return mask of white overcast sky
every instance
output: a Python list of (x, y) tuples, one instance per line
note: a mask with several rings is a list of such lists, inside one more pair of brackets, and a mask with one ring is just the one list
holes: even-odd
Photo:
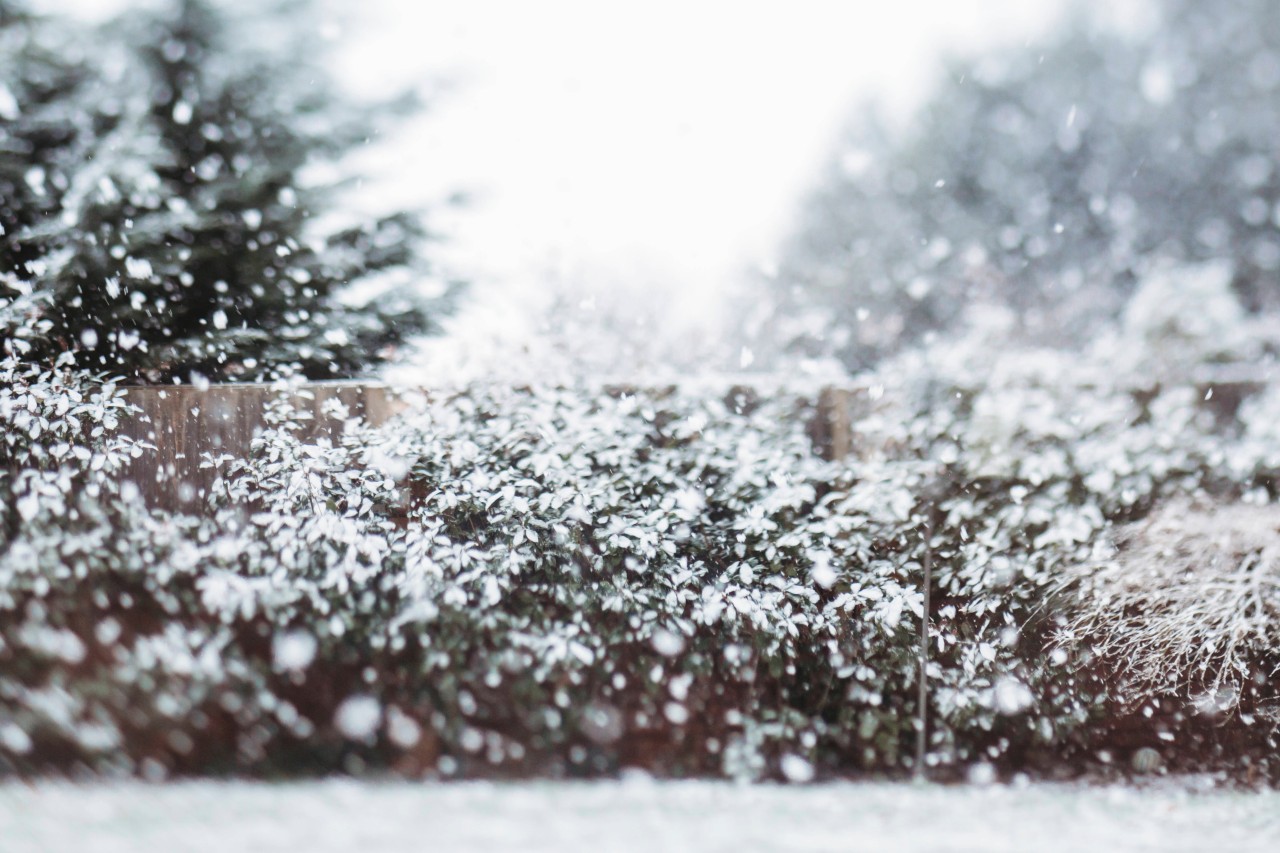
[(599, 289), (648, 282), (668, 293), (707, 297), (753, 263), (768, 261), (792, 220), (796, 203), (832, 150), (838, 130), (857, 98), (876, 97), (898, 106), (912, 102), (936, 76), (943, 55), (973, 51), (996, 42), (1024, 42), (1040, 34), (1063, 5), (1057, 0), (732, 0), (467, 0), (460, 2), (374, 0), (333, 30), (347, 79), (367, 92), (386, 91), (396, 83), (449, 74), (460, 86), (391, 148), (374, 149), (366, 165), (380, 191), (404, 203), (459, 187), (476, 191), (476, 204), (458, 220), (457, 250), (469, 270), (516, 288), (542, 288), (548, 276), (562, 276)]

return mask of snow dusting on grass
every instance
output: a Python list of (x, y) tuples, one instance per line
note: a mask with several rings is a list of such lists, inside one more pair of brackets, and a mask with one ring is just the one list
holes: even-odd
[(1280, 794), (1192, 790), (1194, 784), (1147, 788), (1040, 785), (1025, 787), (948, 787), (897, 785), (744, 786), (699, 782), (654, 783), (643, 777), (614, 783), (430, 784), (328, 782), (299, 785), (200, 783), (159, 786), (50, 784), (0, 787), (0, 835), (7, 853), (116, 853), (120, 851), (328, 851), (600, 851), (806, 851), (831, 850), (964, 851), (1271, 851), (1280, 832)]

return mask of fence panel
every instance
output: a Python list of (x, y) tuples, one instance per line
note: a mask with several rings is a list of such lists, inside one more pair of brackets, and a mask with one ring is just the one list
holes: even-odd
[[(200, 465), (203, 454), (226, 455), (244, 459), (249, 456), (253, 439), (265, 429), (268, 406), (283, 393), (269, 385), (216, 385), (201, 389), (190, 386), (134, 387), (126, 389), (127, 400), (142, 411), (122, 426), (123, 434), (155, 446), (156, 450), (135, 459), (123, 477), (138, 486), (149, 506), (197, 513), (203, 506), (217, 473)], [(350, 383), (309, 383), (286, 394), (293, 407), (311, 417), (302, 419), (304, 439), (340, 434), (344, 420), (327, 412), (332, 400), (342, 404), (352, 417), (362, 417), (375, 426), (385, 421), (403, 406), (394, 392), (382, 385)]]

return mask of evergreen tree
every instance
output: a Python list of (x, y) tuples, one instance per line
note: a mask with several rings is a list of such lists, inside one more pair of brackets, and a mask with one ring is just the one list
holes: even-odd
[(779, 299), (791, 308), (835, 316), (835, 323), (810, 331), (810, 345), (834, 350), (852, 367), (864, 366), (933, 330), (953, 328), (973, 303), (989, 302), (1012, 308), (1022, 337), (1072, 347), (1090, 339), (1099, 324), (1119, 316), (1138, 281), (1157, 265), (1228, 262), (1235, 293), (1250, 311), (1280, 309), (1280, 169), (1280, 21), (1268, 0), (1229, 0), (1215, 4), (1165, 0), (1154, 31), (1130, 37), (1097, 28), (1082, 12), (1048, 42), (955, 64), (928, 104), (901, 133), (864, 121), (855, 125), (810, 201), (775, 282)]
[(319, 66), (314, 44), (293, 22), (306, 20), (305, 2), (275, 3), (266, 10), (182, 0), (164, 15), (132, 14), (89, 32), (59, 20), (34, 17), (7, 0), (0, 0), (0, 316), (6, 349), (20, 348), (24, 358), (47, 362), (70, 350), (79, 366), (157, 383), (199, 375), (213, 379), (256, 379), (296, 371), (314, 379), (350, 375), (382, 360), (393, 346), (428, 328), (444, 300), (418, 297), (405, 287), (383, 287), (373, 302), (357, 304), (348, 285), (359, 281), (375, 292), (377, 274), (405, 268), (426, 272), (420, 252), (426, 233), (414, 215), (396, 214), (361, 228), (325, 233), (320, 223), (340, 186), (307, 183), (303, 168), (333, 161), (364, 141), (394, 105), (360, 106), (344, 101)]

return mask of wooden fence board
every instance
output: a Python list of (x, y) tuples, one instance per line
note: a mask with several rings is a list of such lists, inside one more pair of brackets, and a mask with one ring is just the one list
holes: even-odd
[[(125, 390), (127, 400), (141, 411), (122, 425), (122, 434), (151, 444), (157, 449), (134, 459), (122, 478), (135, 484), (151, 507), (197, 512), (203, 507), (217, 472), (200, 466), (203, 454), (248, 458), (253, 440), (265, 429), (268, 408), (283, 392), (269, 385), (215, 385), (202, 389), (191, 386), (131, 387)], [(344, 419), (328, 413), (332, 400), (342, 404), (351, 417), (360, 417), (374, 425), (383, 423), (403, 406), (394, 392), (382, 385), (353, 383), (308, 383), (287, 394), (290, 403), (305, 416), (301, 436), (308, 440), (341, 433)]]

